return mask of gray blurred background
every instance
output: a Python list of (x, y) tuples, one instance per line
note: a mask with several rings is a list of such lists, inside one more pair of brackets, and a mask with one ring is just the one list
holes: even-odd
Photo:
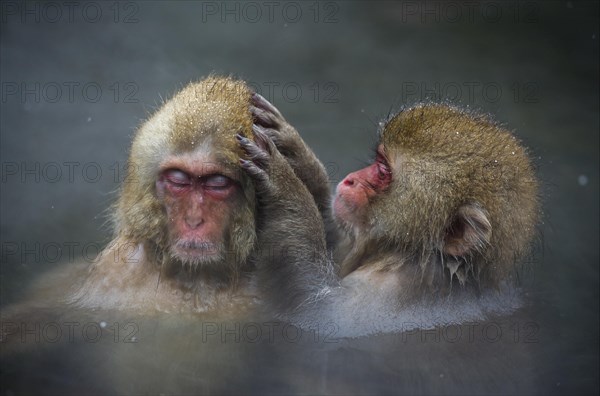
[(33, 278), (59, 264), (93, 256), (109, 239), (105, 213), (122, 178), (132, 133), (163, 99), (171, 96), (185, 84), (214, 72), (242, 77), (278, 107), (328, 167), (333, 183), (371, 158), (377, 121), (402, 105), (430, 99), (449, 101), (490, 113), (518, 135), (532, 151), (544, 189), (545, 212), (530, 290), (534, 311), (541, 313), (540, 332), (553, 335), (539, 349), (552, 348), (536, 358), (546, 364), (541, 388), (558, 392), (581, 391), (593, 393), (598, 390), (598, 154), (599, 118), (598, 3), (581, 1), (437, 1), (203, 2), (182, 1), (102, 2), (28, 2), (2, 1), (0, 30), (1, 128), (1, 307), (18, 300)]

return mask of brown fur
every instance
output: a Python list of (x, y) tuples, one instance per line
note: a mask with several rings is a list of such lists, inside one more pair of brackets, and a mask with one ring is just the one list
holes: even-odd
[[(336, 266), (323, 246), (323, 231), (317, 209), (303, 204), (308, 201), (308, 194), (290, 170), (283, 166), (280, 153), (270, 154), (270, 160), (248, 165), (248, 171), (256, 176), (259, 210), (265, 206), (278, 215), (266, 218), (266, 239), (300, 247), (279, 256), (271, 255), (262, 282), (271, 293), (270, 300), (282, 314), (298, 325), (309, 327), (332, 322), (340, 326), (343, 333), (357, 335), (398, 328), (406, 321), (425, 327), (483, 319), (487, 314), (512, 312), (520, 303), (509, 280), (516, 259), (526, 253), (534, 235), (539, 216), (537, 180), (525, 149), (513, 135), (488, 119), (447, 105), (428, 104), (411, 107), (395, 115), (381, 125), (380, 138), (387, 164), (391, 169), (391, 181), (379, 188), (374, 178), (385, 174), (369, 173), (370, 165), (339, 184), (337, 198), (346, 200), (356, 192), (353, 210), (339, 212), (336, 220), (349, 235), (340, 247), (349, 250), (341, 264), (341, 276), (336, 275)], [(266, 156), (250, 144), (242, 142), (256, 158)], [(266, 173), (255, 169), (268, 162)], [(365, 201), (360, 191), (372, 191)], [(308, 245), (314, 250), (308, 252), (301, 248)], [(302, 215), (296, 212), (296, 207), (302, 207)], [(273, 173), (273, 166), (278, 166), (279, 172)]]
[[(235, 140), (237, 132), (250, 137), (253, 122), (249, 108), (251, 92), (244, 82), (228, 78), (211, 76), (197, 83), (191, 83), (167, 102), (139, 128), (134, 138), (128, 162), (128, 171), (114, 212), (115, 238), (92, 267), (88, 280), (73, 298), (83, 306), (137, 307), (141, 306), (164, 307), (168, 310), (181, 309), (203, 310), (231, 299), (231, 294), (236, 292), (240, 279), (249, 269), (248, 258), (255, 245), (255, 203), (254, 188), (247, 176), (239, 171), (238, 160), (241, 152)], [(161, 162), (170, 156), (190, 153), (204, 144), (209, 144), (211, 152), (219, 163), (237, 175), (245, 197), (237, 205), (227, 232), (229, 236), (225, 242), (226, 255), (221, 269), (203, 268), (187, 271), (178, 263), (172, 263), (168, 253), (169, 243), (166, 212), (156, 194), (155, 185)]]
[(379, 132), (395, 176), (388, 191), (371, 205), (371, 228), (374, 238), (391, 251), (398, 251), (417, 257), (424, 272), (440, 256), (446, 237), (461, 207), (479, 207), (489, 222), (490, 232), (475, 242), (476, 247), (467, 258), (444, 257), (446, 268), (458, 265), (467, 273), (458, 272), (461, 277), (470, 274), (486, 284), (496, 284), (507, 277), (517, 259), (526, 253), (534, 235), (539, 213), (538, 204), (538, 184), (526, 150), (513, 135), (485, 117), (468, 113), (448, 105), (421, 105), (404, 110), (390, 119)]

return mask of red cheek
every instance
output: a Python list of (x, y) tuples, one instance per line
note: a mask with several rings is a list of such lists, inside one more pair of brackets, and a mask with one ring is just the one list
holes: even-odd
[(221, 201), (226, 200), (236, 193), (237, 187), (236, 185), (232, 185), (224, 188), (213, 189), (215, 188), (208, 188), (204, 187), (203, 190), (204, 194), (210, 199)]
[(193, 190), (191, 186), (175, 186), (171, 184), (167, 183), (166, 186), (165, 185), (168, 194), (175, 197), (184, 196), (189, 193)]
[(160, 179), (156, 183), (156, 191), (166, 210), (169, 221), (169, 228), (172, 240), (185, 240), (218, 243), (222, 241), (229, 217), (233, 210), (239, 186), (235, 184), (226, 187), (212, 188), (198, 184), (179, 186)]
[(353, 223), (356, 220), (362, 218), (362, 213), (367, 206), (368, 202), (368, 199), (365, 194), (358, 192), (338, 191), (333, 204), (333, 209), (335, 216), (347, 222)]
[(391, 172), (387, 171), (380, 163), (375, 163), (355, 172), (349, 174), (340, 182), (337, 188), (338, 193), (342, 193), (350, 195), (358, 194), (367, 198), (370, 198), (387, 188), (391, 180)]
[(360, 221), (371, 199), (386, 188), (389, 184), (391, 180), (391, 173), (381, 164), (377, 162), (369, 166), (358, 171), (349, 174), (337, 186), (336, 196), (333, 207), (335, 215), (346, 221), (353, 222)]

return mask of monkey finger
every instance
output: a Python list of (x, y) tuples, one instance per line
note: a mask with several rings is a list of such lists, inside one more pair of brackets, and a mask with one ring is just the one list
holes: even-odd
[(251, 97), (251, 102), (257, 107), (265, 110), (273, 114), (277, 117), (281, 119), (283, 119), (282, 115), (276, 107), (267, 100), (261, 95), (257, 93), (253, 93)]
[(268, 128), (255, 124), (252, 127), (253, 132), (256, 137), (257, 132), (259, 135), (261, 134), (265, 135), (275, 143), (275, 146), (278, 146), (279, 140), (279, 134), (277, 130), (270, 128)]
[[(253, 125), (252, 130), (256, 144), (266, 151), (270, 154), (276, 153), (277, 149), (275, 144), (272, 139), (267, 132), (268, 130), (257, 125)], [(272, 131), (274, 130), (269, 130)]]
[(266, 150), (258, 145), (254, 142), (238, 134), (236, 138), (249, 159), (262, 169), (267, 169), (270, 157)]
[(253, 106), (251, 106), (250, 109), (251, 113), (256, 124), (266, 127), (278, 127), (280, 124), (280, 122), (275, 115), (263, 109)]
[(245, 159), (240, 159), (239, 161), (240, 165), (246, 172), (249, 176), (257, 181), (263, 183), (267, 183), (268, 179), (267, 173), (253, 162)]

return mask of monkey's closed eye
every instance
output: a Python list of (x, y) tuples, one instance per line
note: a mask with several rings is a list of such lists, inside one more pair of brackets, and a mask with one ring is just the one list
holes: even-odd
[(392, 173), (389, 165), (385, 157), (379, 153), (377, 153), (375, 164), (377, 168), (377, 175), (381, 182), (382, 181), (389, 181), (390, 178), (391, 180), (391, 173)]
[(164, 176), (166, 180), (170, 183), (174, 185), (184, 187), (182, 186), (187, 186), (191, 184), (191, 180), (190, 176), (186, 173), (180, 170), (176, 169), (172, 169), (165, 171)]
[(378, 175), (379, 179), (383, 181), (387, 179), (389, 176), (389, 171), (383, 164), (379, 163), (377, 165), (378, 171)]
[(217, 189), (225, 189), (230, 187), (234, 183), (231, 179), (225, 176), (218, 174), (207, 176), (204, 178), (203, 185), (207, 188), (219, 190)]

